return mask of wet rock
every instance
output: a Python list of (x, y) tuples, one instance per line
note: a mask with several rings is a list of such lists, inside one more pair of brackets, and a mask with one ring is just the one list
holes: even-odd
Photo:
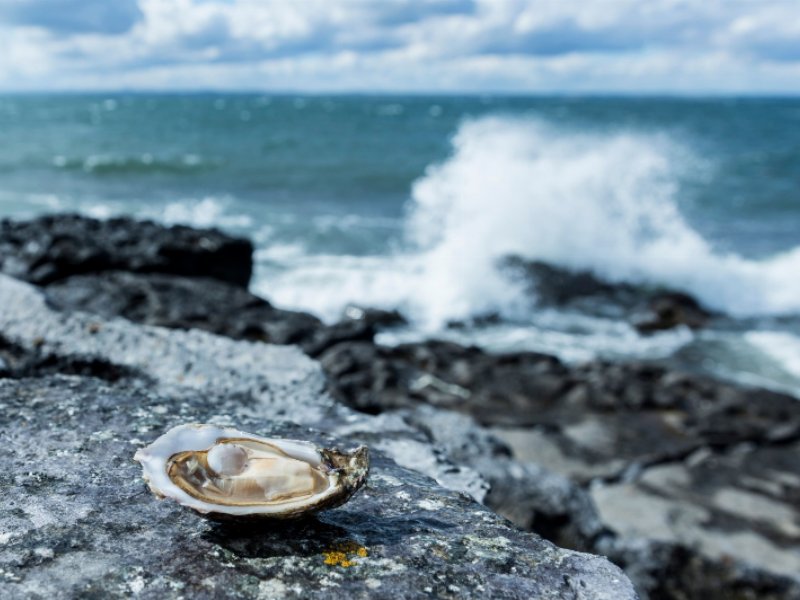
[(233, 338), (280, 344), (293, 344), (312, 338), (323, 325), (320, 320), (307, 313), (277, 309), (268, 302), (250, 293), (246, 289), (214, 279), (202, 277), (185, 277), (161, 274), (112, 271), (101, 274), (78, 275), (53, 283), (46, 288), (46, 295), (51, 305), (61, 310), (81, 310), (107, 318), (118, 316), (140, 323), (182, 329), (196, 328)]
[(303, 340), (300, 345), (305, 352), (313, 357), (318, 357), (325, 351), (343, 342), (364, 342), (371, 343), (377, 331), (374, 325), (366, 321), (346, 319), (332, 325), (319, 327)]
[[(798, 543), (786, 533), (797, 531), (797, 466), (793, 458), (795, 446), (756, 449), (750, 445), (725, 454), (724, 460), (711, 451), (700, 452), (686, 461), (648, 468), (640, 478), (584, 489), (566, 477), (535, 464), (517, 461), (499, 439), (475, 424), (471, 417), (429, 407), (396, 413), (426, 433), (431, 441), (445, 448), (449, 457), (478, 471), (491, 483), (484, 503), (519, 526), (535, 532), (563, 546), (606, 555), (628, 571), (642, 598), (797, 598), (800, 590), (796, 558)], [(699, 505), (711, 503), (732, 514), (724, 518), (718, 517), (697, 524), (698, 492), (705, 498)], [(692, 469), (695, 480), (678, 483), (674, 477), (657, 476), (660, 486), (652, 486), (650, 472), (664, 470), (673, 473)], [(637, 490), (638, 499), (629, 500), (630, 488)], [(734, 461), (720, 470), (718, 461)], [(674, 498), (674, 504), (664, 503), (663, 498)], [(718, 529), (705, 535), (705, 527)], [(716, 552), (704, 552), (704, 547), (715, 548)], [(763, 552), (772, 545), (773, 553)], [(788, 556), (783, 555), (782, 548), (789, 550)]]
[(595, 547), (599, 538), (608, 533), (598, 514), (588, 493), (568, 478), (535, 464), (516, 461), (509, 447), (487, 430), (477, 425), (471, 417), (450, 411), (421, 406), (411, 411), (400, 411), (406, 421), (425, 434), (430, 442), (444, 449), (448, 457), (456, 463), (468, 466), (484, 477), (489, 485), (488, 493), (483, 500), (485, 504), (523, 529), (535, 532), (560, 546), (585, 551)]
[(111, 271), (100, 274), (78, 275), (47, 285), (46, 294), (50, 305), (60, 310), (71, 311), (79, 310), (108, 318), (119, 316), (138, 323), (181, 329), (200, 329), (233, 338), (277, 344), (299, 344), (308, 355), (315, 357), (338, 343), (353, 341), (372, 341), (380, 326), (392, 316), (381, 311), (368, 311), (358, 318), (347, 318), (328, 326), (308, 313), (278, 309), (265, 300), (241, 288), (215, 279), (158, 274)]
[(707, 558), (693, 548), (675, 543), (661, 542), (645, 538), (609, 538), (596, 549), (624, 568), (633, 581), (642, 600), (684, 600), (688, 598), (699, 598), (711, 600), (797, 600), (800, 596), (800, 587), (796, 578), (782, 576), (752, 567), (745, 563), (734, 560), (715, 560)]
[(511, 256), (502, 261), (500, 266), (513, 278), (524, 282), (538, 305), (574, 308), (584, 312), (629, 320), (641, 333), (649, 333), (681, 326), (697, 329), (704, 326), (715, 315), (703, 306), (693, 297), (683, 292), (644, 285), (636, 285), (624, 282), (612, 282), (604, 281), (592, 272), (571, 270), (540, 261), (533, 261)]
[[(0, 433), (5, 449), (0, 502), (0, 579), (5, 598), (22, 598), (40, 595), (67, 597), (127, 597), (133, 594), (156, 598), (272, 597), (303, 598), (389, 597), (618, 598), (634, 598), (632, 587), (621, 571), (600, 557), (563, 550), (534, 535), (519, 531), (463, 493), (449, 491), (421, 473), (398, 465), (385, 451), (375, 449), (369, 484), (347, 504), (308, 520), (243, 527), (211, 523), (169, 501), (159, 502), (147, 491), (131, 455), (177, 422), (206, 421), (234, 425), (260, 434), (303, 438), (327, 445), (352, 446), (364, 440), (359, 431), (371, 429), (376, 436), (390, 421), (352, 412), (324, 395), (320, 366), (294, 347), (238, 342), (195, 330), (179, 331), (50, 310), (36, 289), (0, 276), (0, 292), (7, 303), (0, 315), (0, 332), (21, 350), (64, 359), (74, 355), (93, 356), (130, 370), (131, 376), (111, 383), (85, 376), (54, 376), (0, 380)], [(399, 457), (412, 442), (431, 449), (412, 426), (400, 424), (391, 433)]]
[[(614, 477), (632, 466), (681, 457), (703, 445), (717, 446), (746, 441), (770, 441), (787, 439), (800, 434), (800, 404), (793, 397), (761, 389), (750, 389), (645, 363), (620, 364), (597, 361), (577, 367), (568, 367), (552, 356), (529, 352), (496, 355), (446, 342), (430, 341), (388, 348), (368, 343), (342, 343), (321, 354), (320, 361), (328, 374), (333, 395), (354, 408), (373, 414), (388, 410), (425, 404), (469, 413), (480, 423), (491, 426), (521, 455), (577, 478)], [(542, 456), (551, 456), (556, 464), (550, 465)]]
[(502, 261), (501, 268), (507, 271), (510, 275), (527, 283), (537, 302), (542, 305), (565, 306), (578, 302), (603, 301), (627, 307), (635, 306), (640, 298), (640, 292), (635, 286), (624, 283), (613, 284), (604, 281), (589, 271), (575, 271), (563, 268), (539, 260), (527, 260), (517, 256), (510, 256)]
[(800, 593), (800, 462), (796, 458), (800, 452), (800, 441), (782, 445), (755, 446), (750, 444), (739, 444), (722, 451), (701, 450), (684, 461), (650, 467), (634, 480), (593, 487), (592, 495), (603, 521), (623, 538), (645, 537), (659, 542), (692, 548), (702, 557), (717, 564), (740, 563), (756, 570), (795, 579), (795, 592)]
[(368, 324), (378, 329), (382, 329), (400, 326), (408, 324), (407, 320), (398, 310), (387, 310), (365, 307), (354, 305), (348, 305), (343, 312), (342, 321), (356, 321)]
[[(743, 387), (646, 363), (619, 364), (600, 361), (569, 367), (554, 358), (534, 353), (495, 355), (445, 342), (426, 342), (387, 348), (364, 343), (339, 344), (320, 356), (335, 395), (354, 408), (376, 414), (403, 414), (433, 442), (446, 448), (446, 456), (480, 474), (490, 486), (483, 502), (518, 525), (565, 546), (605, 554), (627, 569), (643, 598), (796, 598), (800, 592), (797, 557), (799, 516), (794, 455), (800, 435), (800, 402), (790, 396), (761, 389)], [(722, 461), (733, 448), (754, 450), (748, 463)], [(719, 578), (718, 588), (702, 577), (704, 572)], [(725, 509), (710, 511), (706, 505), (722, 502)], [(472, 419), (492, 428), (482, 430)]]
[(329, 376), (334, 395), (354, 408), (373, 413), (392, 408), (409, 407), (422, 403), (469, 412), (481, 420), (522, 424), (538, 422), (538, 417), (528, 412), (533, 398), (554, 402), (567, 391), (568, 371), (557, 359), (543, 354), (529, 353), (490, 355), (474, 347), (464, 347), (452, 342), (432, 341), (388, 347), (365, 343), (341, 344), (322, 354), (319, 359)]
[(664, 292), (655, 295), (648, 300), (646, 312), (634, 318), (633, 323), (637, 330), (643, 333), (649, 333), (681, 326), (685, 326), (694, 329), (702, 328), (713, 315), (696, 300), (687, 294), (676, 292)]
[(591, 550), (606, 555), (626, 570), (643, 598), (680, 599), (690, 597), (716, 599), (743, 598), (800, 599), (800, 563), (797, 490), (800, 480), (794, 455), (798, 450), (798, 442), (791, 444), (760, 447), (744, 444), (720, 451), (702, 450), (685, 460), (651, 467), (633, 479), (595, 487), (591, 491), (600, 516), (615, 534), (600, 539)]
[(176, 275), (214, 278), (242, 287), (247, 287), (252, 271), (252, 245), (248, 240), (232, 237), (215, 230), (204, 230), (181, 226), (166, 227), (152, 222), (121, 218), (101, 220), (75, 215), (55, 215), (19, 222), (4, 220), (0, 222), (0, 272), (40, 285), (45, 285), (74, 275), (119, 270), (141, 273), (166, 273)]
[(392, 311), (370, 308), (364, 308), (351, 305), (346, 307), (339, 322), (329, 325), (319, 326), (304, 339), (300, 343), (303, 350), (311, 356), (317, 358), (325, 351), (343, 342), (372, 342), (378, 332), (382, 330), (400, 326), (407, 323), (406, 319), (397, 311)]

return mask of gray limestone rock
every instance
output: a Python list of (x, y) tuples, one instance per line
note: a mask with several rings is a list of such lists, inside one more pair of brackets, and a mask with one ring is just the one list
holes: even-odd
[[(0, 276), (0, 329), (12, 359), (29, 363), (28, 375), (37, 375), (36, 365), (45, 360), (51, 372), (68, 372), (71, 361), (95, 362), (124, 370), (120, 377), (105, 380), (84, 375), (54, 375), (0, 380), (0, 433), (5, 459), (0, 481), (0, 589), (4, 598), (70, 597), (224, 598), (415, 598), (419, 597), (578, 598), (635, 598), (631, 584), (621, 571), (603, 558), (561, 549), (535, 535), (522, 532), (463, 493), (448, 490), (415, 469), (402, 467), (382, 447), (399, 457), (414, 449), (437, 453), (405, 420), (356, 414), (325, 396), (321, 367), (295, 348), (234, 341), (198, 331), (174, 331), (85, 315), (56, 313), (47, 306), (39, 292), (27, 285)], [(231, 425), (260, 434), (308, 439), (321, 444), (348, 447), (367, 440), (366, 429), (395, 443), (374, 446), (372, 475), (366, 487), (344, 506), (305, 520), (244, 527), (207, 521), (169, 501), (158, 501), (147, 491), (132, 453), (173, 425), (196, 420)], [(440, 456), (439, 474), (445, 476), (447, 460)], [(462, 478), (453, 485), (473, 485), (476, 479)]]

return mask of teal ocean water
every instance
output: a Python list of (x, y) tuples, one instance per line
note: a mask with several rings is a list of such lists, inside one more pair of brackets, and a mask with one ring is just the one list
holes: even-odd
[[(306, 309), (333, 321), (347, 303), (400, 308), (413, 319), (412, 327), (383, 339), (388, 343), (435, 334), (500, 350), (527, 348), (557, 353), (568, 361), (602, 356), (665, 359), (750, 382), (800, 391), (800, 99), (732, 99), (289, 96), (230, 94), (176, 95), (117, 94), (0, 96), (0, 216), (22, 217), (50, 211), (77, 211), (100, 217), (123, 214), (220, 228), (252, 237), (258, 246), (255, 290), (282, 307)], [(571, 268), (590, 269), (606, 279), (666, 285), (689, 292), (714, 309), (734, 317), (723, 325), (694, 334), (686, 329), (642, 337), (626, 322), (590, 315), (533, 307), (518, 285), (496, 270), (497, 260), (511, 253)], [(491, 312), (504, 316), (503, 322), (454, 331), (445, 323)]]

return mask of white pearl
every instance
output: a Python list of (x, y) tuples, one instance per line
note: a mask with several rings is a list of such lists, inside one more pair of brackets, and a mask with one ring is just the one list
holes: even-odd
[(246, 450), (240, 446), (232, 444), (217, 444), (208, 451), (207, 458), (208, 465), (215, 473), (225, 476), (231, 476), (239, 474), (246, 468), (248, 462), (248, 458)]

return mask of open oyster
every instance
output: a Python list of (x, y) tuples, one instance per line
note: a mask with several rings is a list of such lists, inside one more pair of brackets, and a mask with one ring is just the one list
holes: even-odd
[(144, 448), (137, 451), (134, 457), (143, 466), (143, 476), (153, 493), (160, 498), (169, 497), (190, 508), (212, 517), (256, 517), (287, 518), (338, 506), (347, 501), (365, 482), (369, 466), (368, 450), (364, 445), (350, 453), (318, 448), (309, 442), (264, 438), (230, 428), (223, 428), (211, 425), (189, 424), (175, 427)]

